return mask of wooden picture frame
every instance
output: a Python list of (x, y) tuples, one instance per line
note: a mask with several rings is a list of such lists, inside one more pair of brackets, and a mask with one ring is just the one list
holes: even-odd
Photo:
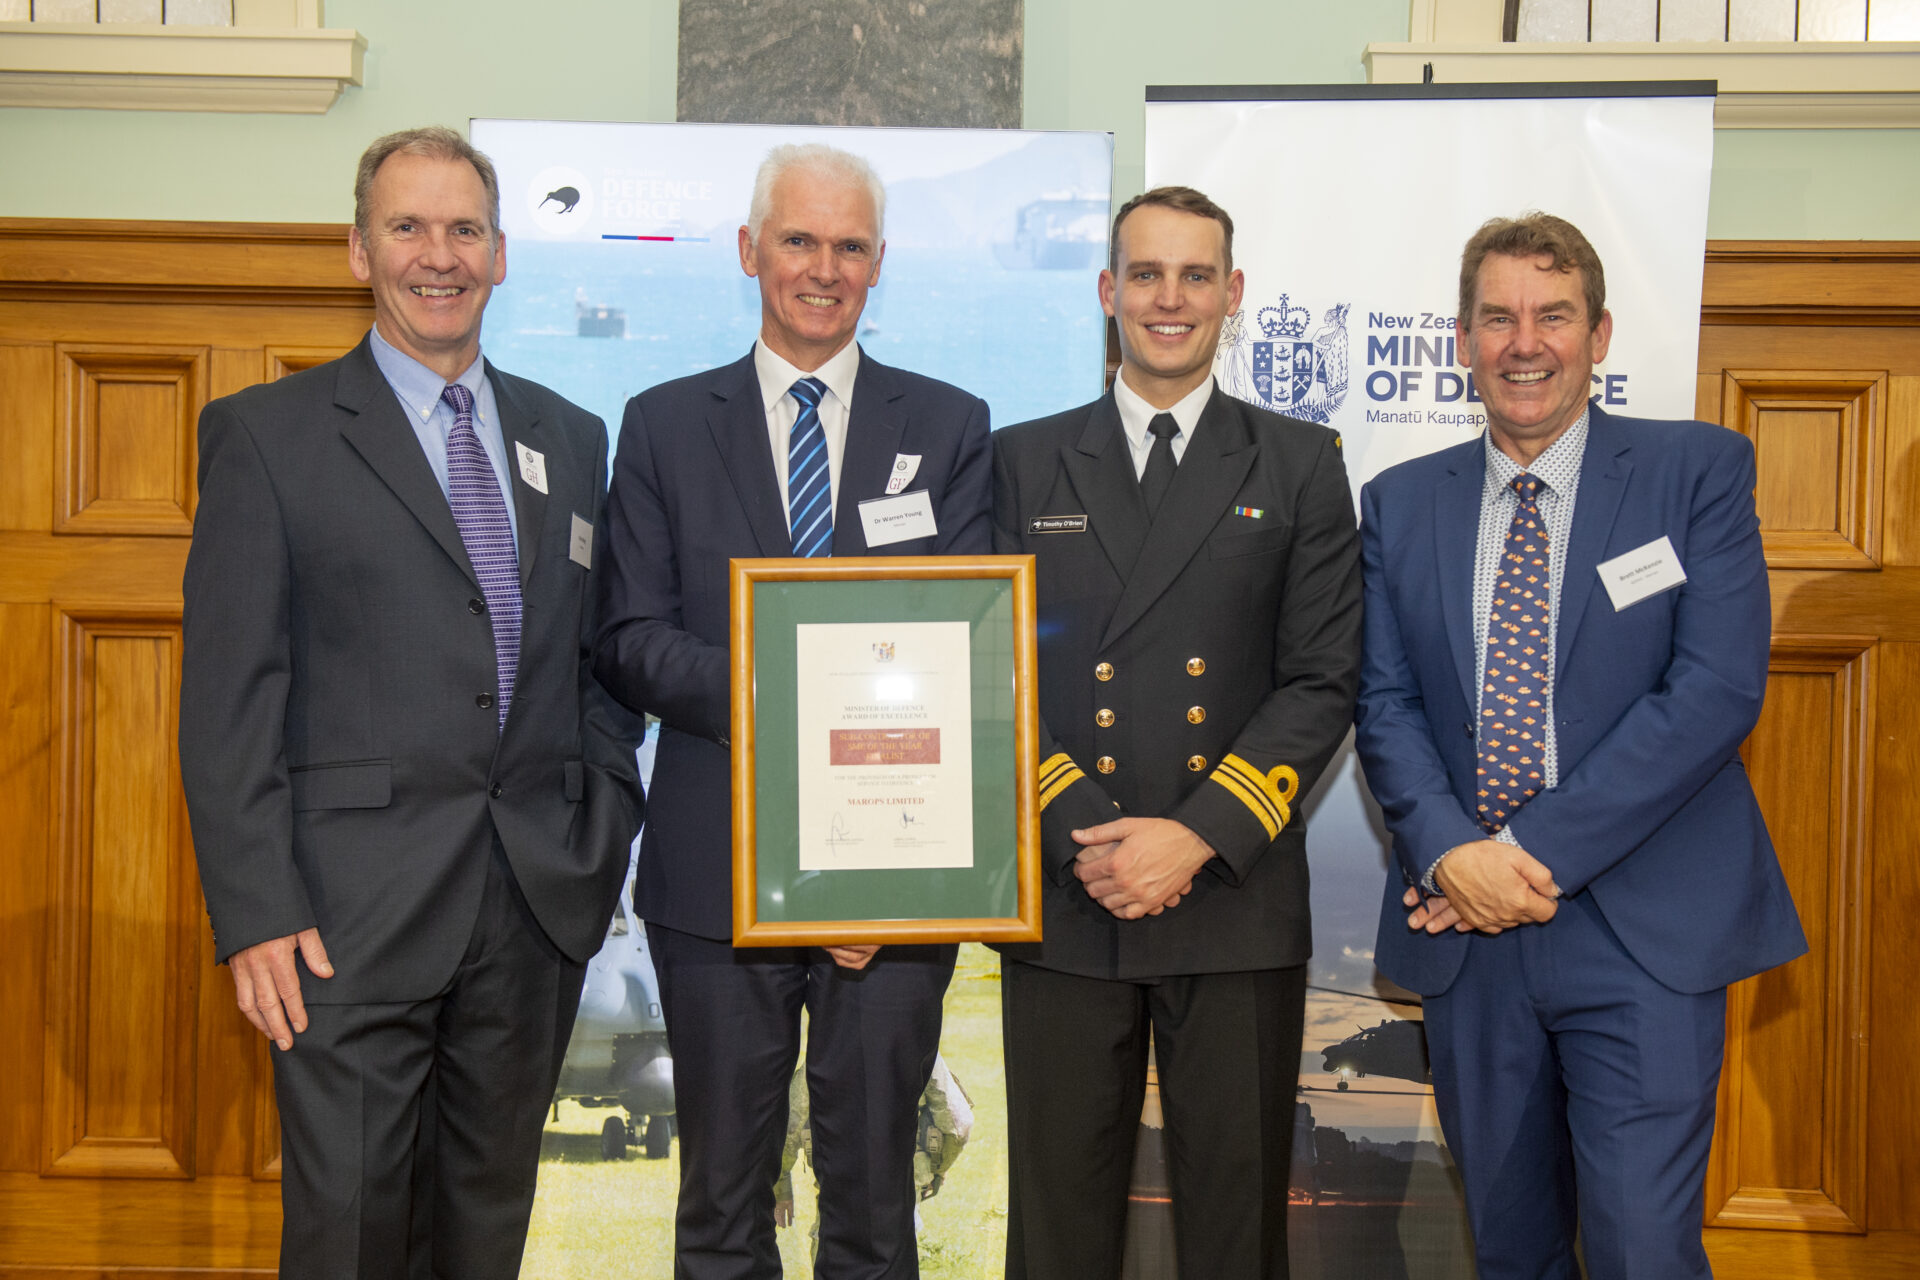
[(735, 559), (730, 564), (734, 945), (755, 946), (1039, 941), (1041, 934), (1034, 558), (1027, 556)]

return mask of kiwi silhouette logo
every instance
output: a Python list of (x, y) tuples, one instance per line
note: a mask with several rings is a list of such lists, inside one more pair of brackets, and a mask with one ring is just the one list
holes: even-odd
[(594, 201), (591, 183), (581, 171), (567, 166), (552, 166), (535, 174), (525, 189), (526, 209), (536, 229), (549, 236), (570, 237), (582, 234), (588, 229), (594, 214)]

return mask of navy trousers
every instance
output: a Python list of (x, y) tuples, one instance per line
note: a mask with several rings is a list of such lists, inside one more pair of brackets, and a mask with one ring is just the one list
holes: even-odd
[(819, 1187), (820, 1239), (814, 1274), (822, 1280), (914, 1280), (918, 1275), (912, 1170), (920, 1100), (938, 1050), (944, 996), (958, 954), (955, 946), (884, 946), (863, 971), (842, 970), (820, 948), (740, 948), (648, 923), (648, 941), (658, 976), (674, 1069), (681, 1177), (675, 1236), (675, 1280), (778, 1280), (782, 1273), (773, 1220), (774, 1190), (785, 1135), (791, 1077), (800, 1049), (801, 1008), (808, 1011), (807, 1064), (813, 1167)]
[(1678, 1280), (1712, 1276), (1701, 1240), (1705, 1178), (1724, 1041), (1725, 989), (1687, 995), (1654, 981), (1625, 951), (1589, 893), (1563, 899), (1553, 921), (1473, 938), (1465, 964), (1448, 992), (1425, 1001), (1426, 1028), (1441, 1126), (1464, 1182), (1480, 1280), (1577, 1280), (1576, 1230), (1590, 1280)]

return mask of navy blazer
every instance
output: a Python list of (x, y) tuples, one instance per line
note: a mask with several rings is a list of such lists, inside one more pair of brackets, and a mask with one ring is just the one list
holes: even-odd
[[(626, 706), (658, 716), (661, 726), (634, 891), (635, 911), (644, 919), (697, 936), (726, 940), (732, 931), (729, 633), (729, 559), (789, 556), (791, 544), (752, 353), (730, 365), (658, 385), (628, 401), (619, 439), (609, 502), (609, 563), (600, 578), (601, 624), (595, 646), (595, 673)], [(834, 513), (834, 555), (976, 555), (990, 551), (988, 408), (984, 401), (950, 385), (882, 364), (861, 352)], [(897, 454), (922, 458), (907, 492), (926, 490), (935, 514), (935, 536), (867, 548), (858, 503), (883, 496)]]
[[(1765, 689), (1770, 639), (1769, 591), (1754, 501), (1755, 465), (1750, 441), (1712, 424), (1615, 418), (1594, 407), (1566, 558), (1555, 650), (1554, 707), (1560, 782), (1522, 808), (1509, 825), (1522, 847), (1550, 868), (1564, 895), (1587, 890), (1626, 949), (1656, 980), (1683, 993), (1710, 991), (1803, 954), (1805, 939), (1738, 751), (1757, 721)], [(1478, 439), (1389, 468), (1362, 490), (1362, 536), (1366, 615), (1356, 743), (1370, 788), (1383, 809), (1395, 849), (1382, 901), (1376, 960), (1388, 977), (1421, 994), (1439, 994), (1451, 985), (1474, 935), (1412, 933), (1400, 898), (1447, 849), (1485, 837), (1476, 820), (1473, 580), (1484, 474), (1484, 443)], [(1616, 612), (1595, 566), (1664, 536), (1669, 537), (1688, 581)]]

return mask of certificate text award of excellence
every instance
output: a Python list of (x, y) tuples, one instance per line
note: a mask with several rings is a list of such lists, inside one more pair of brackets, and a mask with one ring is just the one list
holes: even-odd
[(973, 865), (972, 725), (970, 627), (965, 621), (801, 624), (796, 627), (799, 871), (967, 868)]

